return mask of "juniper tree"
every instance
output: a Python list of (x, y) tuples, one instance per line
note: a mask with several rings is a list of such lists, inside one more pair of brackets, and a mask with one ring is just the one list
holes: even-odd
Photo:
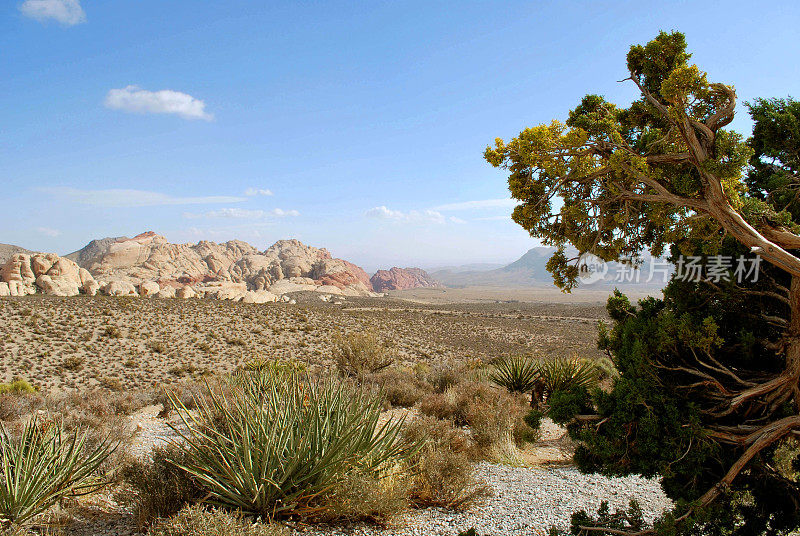
[[(575, 456), (580, 468), (614, 475), (636, 473), (662, 477), (666, 493), (678, 503), (676, 509), (647, 531), (733, 534), (785, 533), (800, 524), (800, 487), (795, 466), (775, 460), (777, 455), (788, 452), (800, 430), (800, 181), (798, 172), (800, 105), (790, 100), (761, 100), (748, 106), (756, 124), (752, 141), (724, 128), (733, 121), (737, 98), (733, 86), (709, 82), (705, 73), (691, 63), (683, 34), (663, 32), (646, 45), (632, 46), (627, 56), (628, 81), (637, 87), (641, 96), (627, 107), (618, 107), (597, 95), (587, 95), (563, 122), (556, 121), (525, 130), (507, 143), (500, 139), (484, 153), (491, 165), (508, 169), (511, 195), (520, 202), (511, 217), (533, 236), (558, 249), (547, 264), (557, 285), (568, 291), (578, 283), (578, 260), (588, 252), (608, 261), (636, 258), (648, 250), (653, 256), (758, 254), (763, 261), (763, 278), (748, 284), (671, 281), (662, 300), (645, 299), (635, 308), (618, 292), (608, 302), (615, 327), (600, 334), (601, 346), (609, 351), (621, 373), (609, 392), (554, 393), (550, 402), (555, 416), (570, 424), (570, 433), (582, 443)], [(588, 517), (578, 515), (573, 531), (592, 531)], [(567, 245), (577, 249), (578, 255), (567, 258)]]

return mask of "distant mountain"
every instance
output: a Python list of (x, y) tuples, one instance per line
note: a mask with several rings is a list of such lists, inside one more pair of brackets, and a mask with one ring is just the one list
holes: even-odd
[(19, 253), (30, 254), (35, 253), (31, 251), (26, 249), (19, 246), (7, 244), (0, 244), (0, 265), (4, 264), (14, 255)]
[(431, 288), (442, 287), (439, 282), (431, 278), (426, 271), (419, 268), (404, 268), (394, 267), (388, 270), (379, 270), (372, 276), (371, 281), (373, 289), (377, 292), (382, 292), (394, 290), (402, 290), (418, 288)]
[[(546, 263), (556, 249), (551, 247), (537, 247), (531, 249), (517, 260), (507, 265), (494, 269), (481, 271), (477, 270), (467, 271), (441, 270), (432, 272), (431, 277), (450, 287), (486, 286), (495, 287), (549, 287), (553, 285), (552, 275), (546, 270)], [(659, 288), (663, 286), (663, 278), (657, 268), (653, 266), (655, 278), (652, 282), (647, 282), (651, 267), (652, 259), (646, 258), (638, 273), (639, 283), (631, 277), (631, 269), (615, 262), (605, 264), (606, 271), (603, 277), (592, 283), (593, 286), (608, 287), (613, 288), (614, 286), (625, 287), (633, 285), (650, 288)]]
[(81, 266), (91, 266), (94, 260), (104, 255), (112, 244), (129, 240), (129, 237), (105, 237), (107, 238), (94, 239), (81, 249), (66, 255), (64, 257), (75, 262)]
[(470, 263), (468, 264), (449, 266), (438, 266), (434, 268), (430, 268), (426, 271), (430, 273), (445, 272), (453, 273), (474, 272), (481, 272), (494, 270), (506, 266), (504, 263)]

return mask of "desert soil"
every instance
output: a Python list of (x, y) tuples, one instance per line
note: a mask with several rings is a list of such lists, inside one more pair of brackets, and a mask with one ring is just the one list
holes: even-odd
[[(153, 298), (62, 298), (39, 296), (0, 299), (0, 381), (21, 377), (48, 391), (105, 387), (112, 390), (159, 389), (185, 379), (229, 371), (257, 357), (299, 359), (311, 367), (330, 368), (333, 339), (344, 332), (372, 332), (393, 348), (400, 365), (451, 359), (487, 361), (511, 353), (533, 352), (543, 356), (599, 356), (595, 342), (597, 321), (607, 320), (604, 304), (607, 293), (565, 295), (549, 290), (427, 289), (396, 292), (386, 299), (348, 299), (326, 304), (315, 294), (296, 295), (297, 304), (247, 304), (209, 300), (165, 300)], [(474, 526), (481, 536), (546, 534), (551, 525), (567, 528), (570, 514), (577, 509), (596, 510), (601, 500), (608, 499), (613, 506), (623, 506), (635, 496), (650, 519), (670, 505), (656, 481), (633, 477), (612, 480), (598, 475), (583, 475), (570, 465), (569, 443), (563, 439), (564, 430), (549, 422), (544, 425), (542, 441), (523, 450), (520, 466), (480, 463), (476, 474), (493, 489), (493, 496), (483, 505), (458, 514), (437, 509), (412, 510), (384, 529), (365, 525), (350, 527), (295, 527), (293, 532), (307, 536), (349, 534), (385, 536), (455, 535)], [(91, 505), (63, 530), (68, 535), (138, 535), (129, 514), (99, 497), (97, 505)], [(136, 431), (131, 454), (146, 457), (153, 447), (175, 437), (168, 421), (158, 416), (160, 406), (149, 406), (130, 416), (130, 425)]]
[(312, 367), (330, 367), (331, 348), (336, 335), (352, 332), (372, 332), (392, 347), (399, 364), (409, 365), (450, 359), (487, 361), (511, 353), (533, 352), (545, 356), (598, 356), (595, 343), (597, 321), (607, 319), (602, 300), (571, 302), (517, 301), (508, 293), (505, 300), (490, 300), (481, 293), (465, 294), (457, 290), (447, 303), (432, 301), (427, 294), (408, 291), (392, 298), (348, 298), (339, 304), (322, 302), (316, 294), (297, 295), (298, 304), (249, 304), (211, 300), (184, 300), (149, 298), (32, 296), (0, 299), (0, 382), (22, 377), (46, 390), (81, 389), (102, 386), (110, 389), (157, 388), (191, 377), (231, 371), (240, 365), (256, 358), (297, 358)]

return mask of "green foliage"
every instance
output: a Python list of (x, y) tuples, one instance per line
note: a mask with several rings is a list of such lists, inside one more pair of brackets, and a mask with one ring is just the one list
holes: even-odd
[(792, 223), (800, 221), (800, 205), (797, 201), (796, 192), (800, 170), (800, 102), (790, 99), (758, 99), (747, 105), (754, 123), (753, 136), (749, 142), (754, 151), (750, 161), (751, 168), (746, 181), (753, 196), (765, 202), (758, 217), (787, 224), (786, 215)]
[(151, 528), (148, 534), (152, 536), (288, 536), (288, 530), (280, 525), (256, 523), (243, 519), (241, 515), (235, 514), (218, 509), (209, 509), (199, 505), (191, 505), (182, 510), (174, 517), (162, 520)]
[(489, 375), (489, 379), (496, 384), (507, 389), (509, 392), (526, 393), (532, 391), (538, 376), (538, 366), (536, 361), (528, 356), (513, 356), (500, 359), (492, 363), (492, 370)]
[(541, 425), (541, 421), (544, 416), (543, 412), (535, 409), (531, 409), (525, 416), (523, 419), (526, 425), (528, 425), (531, 429), (535, 430), (539, 430)]
[(82, 495), (99, 489), (105, 484), (95, 477), (95, 472), (116, 447), (105, 441), (91, 448), (86, 449), (86, 434), (76, 432), (66, 435), (59, 426), (42, 424), (33, 416), (25, 425), (19, 437), (14, 437), (4, 426), (0, 424), (0, 526), (23, 525), (37, 515), (44, 512), (64, 497)]
[[(597, 512), (597, 516), (594, 519), (582, 510), (573, 514), (571, 520), (571, 530), (572, 534), (577, 535), (584, 533), (583, 527), (587, 526), (626, 532), (629, 533), (635, 533), (641, 531), (645, 525), (641, 508), (635, 500), (631, 500), (627, 509), (619, 509), (612, 513), (610, 509), (607, 501), (603, 501)], [(603, 531), (598, 531), (597, 534), (611, 534), (611, 532)]]
[(179, 444), (187, 455), (186, 462), (177, 464), (197, 481), (208, 493), (207, 502), (255, 515), (280, 516), (323, 508), (319, 503), (320, 497), (354, 471), (378, 477), (405, 460), (415, 448), (397, 440), (402, 423), (394, 420), (379, 425), (382, 399), (334, 379), (313, 380), (294, 373), (252, 372), (244, 371), (225, 389), (215, 389), (206, 397), (197, 401), (197, 413), (189, 413), (179, 401), (175, 401), (187, 430), (175, 429), (185, 441)]
[[(712, 243), (719, 240), (719, 226), (693, 217), (693, 200), (703, 197), (704, 189), (699, 172), (711, 172), (718, 178), (733, 207), (741, 206), (742, 174), (752, 152), (740, 135), (720, 129), (733, 118), (726, 110), (734, 93), (729, 87), (707, 82), (706, 75), (689, 61), (683, 34), (662, 32), (645, 46), (632, 46), (627, 57), (630, 79), (642, 89), (642, 96), (626, 108), (620, 108), (597, 95), (588, 95), (570, 112), (566, 122), (554, 121), (524, 130), (507, 143), (499, 138), (483, 152), (489, 164), (509, 171), (508, 183), (512, 196), (521, 203), (514, 209), (512, 219), (546, 244), (558, 247), (547, 265), (556, 285), (568, 291), (578, 283), (577, 256), (568, 259), (565, 247), (569, 243), (581, 253), (590, 252), (607, 261), (636, 258), (645, 250), (659, 257), (671, 243), (686, 244), (699, 237)], [(674, 125), (684, 122), (694, 124), (710, 121), (713, 149), (692, 147), (701, 153), (702, 162), (694, 164), (683, 156), (690, 151), (682, 130)]]
[(10, 393), (11, 394), (31, 394), (37, 392), (38, 388), (33, 386), (27, 381), (23, 379), (17, 379), (7, 384), (0, 384), (0, 394)]
[[(626, 59), (631, 79), (642, 95), (624, 109), (590, 93), (571, 111), (565, 123), (557, 121), (526, 129), (508, 142), (499, 139), (483, 153), (488, 163), (507, 170), (510, 193), (519, 201), (512, 218), (535, 237), (557, 248), (548, 265), (556, 285), (568, 291), (578, 283), (577, 260), (588, 251), (607, 261), (635, 258), (645, 251), (659, 257), (669, 250), (675, 264), (679, 255), (751, 256), (751, 246), (775, 235), (776, 248), (770, 243), (758, 250), (764, 259), (759, 280), (742, 283), (672, 280), (661, 299), (648, 298), (635, 305), (616, 291), (607, 306), (613, 325), (600, 327), (598, 345), (607, 352), (615, 370), (609, 389), (558, 387), (549, 395), (550, 416), (567, 425), (578, 446), (574, 457), (581, 470), (613, 476), (635, 474), (661, 478), (664, 490), (677, 506), (654, 523), (656, 533), (717, 535), (786, 534), (800, 526), (800, 482), (786, 460), (787, 443), (769, 435), (770, 426), (794, 426), (800, 396), (795, 388), (774, 386), (797, 382), (796, 354), (798, 290), (786, 271), (796, 271), (796, 245), (800, 212), (800, 105), (791, 99), (762, 99), (748, 105), (755, 124), (752, 139), (745, 142), (739, 134), (724, 129), (734, 118), (735, 92), (731, 86), (709, 82), (705, 73), (691, 63), (683, 34), (662, 32), (648, 44), (632, 46)], [(635, 510), (610, 514), (607, 507), (593, 520), (584, 513), (577, 523), (599, 525), (599, 534), (641, 530), (643, 525)], [(698, 507), (694, 502), (707, 496), (715, 502)], [(747, 447), (759, 449), (755, 455), (742, 458)], [(716, 486), (728, 473), (736, 476)], [(567, 246), (578, 250), (570, 259)]]
[(548, 415), (555, 423), (563, 425), (570, 424), (575, 416), (589, 414), (593, 413), (593, 406), (591, 398), (588, 391), (585, 387), (577, 386), (570, 389), (557, 391), (552, 394), (548, 401), (550, 405)]
[(599, 369), (592, 361), (577, 359), (557, 358), (550, 360), (544, 360), (538, 363), (538, 374), (545, 390), (551, 397), (556, 393), (562, 391), (571, 391), (575, 389), (589, 390), (595, 387), (599, 379)]

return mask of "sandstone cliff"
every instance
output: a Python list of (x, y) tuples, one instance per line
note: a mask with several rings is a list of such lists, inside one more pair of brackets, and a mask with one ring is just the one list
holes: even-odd
[[(219, 244), (207, 240), (194, 244), (172, 244), (164, 237), (152, 232), (146, 232), (134, 237), (96, 240), (70, 256), (98, 280), (109, 281), (125, 281), (137, 286), (148, 281), (158, 282), (160, 288), (171, 287), (176, 289), (188, 286), (195, 287), (194, 291), (203, 294), (205, 287), (213, 295), (236, 296), (232, 299), (243, 299), (241, 290), (254, 292), (267, 291), (277, 295), (300, 290), (310, 290), (343, 295), (368, 295), (373, 291), (369, 276), (359, 267), (345, 260), (332, 258), (328, 250), (307, 246), (296, 240), (281, 240), (262, 252), (246, 242), (234, 240)], [(229, 289), (221, 292), (220, 286)], [(263, 296), (250, 299), (262, 300)]]
[(377, 292), (382, 292), (392, 290), (400, 290), (425, 287), (441, 287), (441, 284), (430, 276), (427, 272), (419, 268), (402, 268), (394, 267), (389, 270), (380, 270), (373, 275), (371, 279), (372, 288)]

